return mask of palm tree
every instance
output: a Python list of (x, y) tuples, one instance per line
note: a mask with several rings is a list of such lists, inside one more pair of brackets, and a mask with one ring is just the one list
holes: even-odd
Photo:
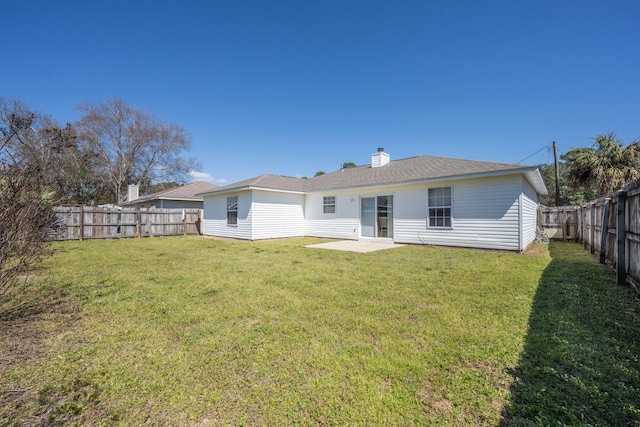
[(569, 184), (574, 188), (596, 188), (599, 196), (611, 194), (621, 189), (630, 182), (640, 178), (640, 142), (633, 142), (625, 148), (613, 133), (599, 135), (593, 139), (595, 144), (590, 148), (575, 148), (561, 157), (566, 163), (565, 176)]

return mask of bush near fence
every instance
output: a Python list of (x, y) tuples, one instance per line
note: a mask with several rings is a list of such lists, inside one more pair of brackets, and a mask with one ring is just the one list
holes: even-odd
[(157, 209), (135, 208), (114, 208), (90, 206), (59, 206), (54, 209), (59, 222), (59, 227), (53, 239), (59, 241), (70, 240), (103, 239), (164, 236), (177, 235), (200, 234), (201, 228), (201, 209)]
[[(582, 206), (566, 207), (541, 207), (539, 214), (539, 225), (553, 238), (571, 238), (582, 243), (591, 253), (599, 256), (600, 262), (611, 265), (616, 271), (618, 283), (631, 285), (636, 291), (640, 292), (640, 179), (613, 195), (600, 198)], [(557, 232), (558, 228), (571, 231), (562, 233)]]

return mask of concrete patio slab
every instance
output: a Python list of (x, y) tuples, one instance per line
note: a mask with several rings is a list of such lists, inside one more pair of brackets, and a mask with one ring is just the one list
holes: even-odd
[(366, 253), (406, 246), (402, 244), (385, 243), (365, 241), (345, 240), (343, 241), (335, 241), (310, 245), (306, 245), (306, 247), (311, 248), (325, 249), (345, 251), (360, 253)]

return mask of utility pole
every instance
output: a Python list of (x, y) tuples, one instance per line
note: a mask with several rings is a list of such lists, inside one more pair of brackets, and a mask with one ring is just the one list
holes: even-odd
[(557, 148), (556, 141), (553, 141), (554, 162), (555, 170), (555, 202), (556, 206), (560, 206), (560, 200), (559, 179), (559, 168), (557, 152)]

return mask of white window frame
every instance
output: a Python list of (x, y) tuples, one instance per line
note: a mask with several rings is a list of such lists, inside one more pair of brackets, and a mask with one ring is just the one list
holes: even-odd
[(336, 196), (323, 196), (323, 213), (326, 214), (335, 214), (336, 212)]
[(429, 188), (427, 192), (427, 201), (428, 205), (427, 214), (427, 228), (445, 229), (449, 229), (453, 228), (453, 188), (450, 186), (439, 187)]
[(227, 196), (226, 201), (227, 199), (227, 226), (237, 227), (238, 223), (238, 195), (234, 196)]

